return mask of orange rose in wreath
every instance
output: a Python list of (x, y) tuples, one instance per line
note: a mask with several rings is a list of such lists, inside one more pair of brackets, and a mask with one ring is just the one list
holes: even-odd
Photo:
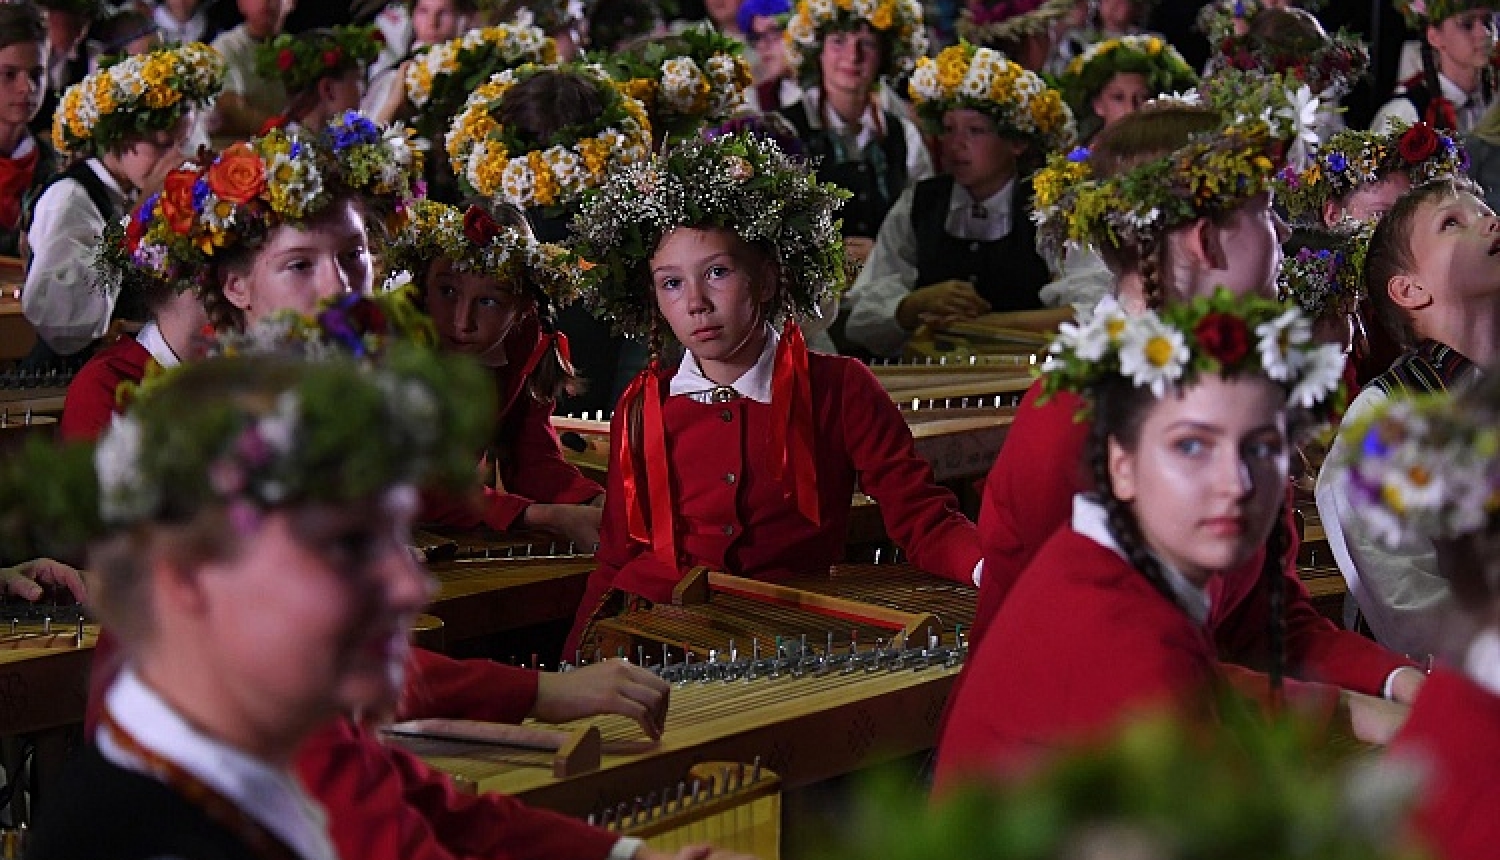
[(193, 189), (199, 175), (195, 169), (181, 168), (171, 171), (165, 178), (160, 200), (160, 211), (172, 231), (183, 236), (191, 232), (195, 217), (193, 202)]
[(266, 167), (260, 156), (246, 143), (240, 141), (224, 151), (209, 168), (206, 178), (210, 189), (219, 199), (238, 205), (249, 203), (264, 192), (266, 185)]

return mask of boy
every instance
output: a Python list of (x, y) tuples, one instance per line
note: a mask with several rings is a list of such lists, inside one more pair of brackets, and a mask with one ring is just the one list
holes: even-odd
[(1421, 120), (1439, 128), (1468, 132), (1495, 100), (1489, 68), (1495, 43), (1494, 0), (1456, 0), (1444, 3), (1425, 3), (1420, 0), (1397, 0), (1396, 6), (1411, 30), (1423, 34), (1422, 72), (1404, 81), (1393, 98), (1377, 112), (1370, 126), (1372, 131), (1385, 132), (1391, 119), (1398, 119), (1409, 125)]
[[(1366, 257), (1365, 278), (1376, 315), (1406, 351), (1388, 370), (1365, 387), (1350, 406), (1342, 426), (1353, 427), (1379, 403), (1402, 391), (1417, 393), (1468, 387), (1500, 351), (1500, 265), (1492, 254), (1500, 244), (1500, 222), (1476, 194), (1476, 189), (1464, 180), (1439, 180), (1420, 187), (1399, 200), (1376, 228)], [(1316, 499), (1331, 549), (1376, 640), (1392, 649), (1417, 656), (1449, 652), (1455, 638), (1466, 634), (1452, 623), (1450, 585), (1439, 573), (1433, 544), (1426, 540), (1408, 542), (1397, 549), (1389, 548), (1352, 517), (1351, 501), (1326, 470), (1317, 483)], [(1341, 431), (1329, 454), (1328, 462), (1343, 462), (1350, 446), (1360, 444)]]

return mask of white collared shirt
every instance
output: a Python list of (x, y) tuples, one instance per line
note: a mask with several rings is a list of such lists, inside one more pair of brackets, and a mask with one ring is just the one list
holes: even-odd
[[(1438, 78), (1442, 94), (1454, 105), (1459, 133), (1466, 133), (1475, 126), (1494, 100), (1484, 101), (1480, 92), (1468, 93), (1440, 72)], [(1402, 91), (1382, 106), (1370, 124), (1370, 130), (1385, 134), (1389, 118), (1399, 119), (1408, 125), (1413, 124), (1420, 119), (1414, 104)]]
[[(920, 130), (898, 111), (892, 110), (888, 113), (897, 119), (904, 137), (908, 187), (935, 174), (935, 169)], [(802, 91), (801, 101), (805, 104), (805, 110), (810, 127), (815, 131), (823, 128), (825, 116), (828, 121), (829, 130), (836, 135), (843, 136), (848, 125), (834, 111), (822, 112), (821, 91), (816, 86)], [(862, 148), (879, 134), (879, 107), (877, 98), (866, 110), (862, 116), (858, 133), (852, 136), (858, 148)], [(896, 129), (886, 129), (886, 133), (896, 133)], [(895, 194), (900, 190), (892, 188), (890, 193)]]
[[(1011, 232), (1015, 181), (1013, 178), (994, 194), (977, 203), (965, 187), (955, 181), (950, 197), (948, 211), (944, 230), (955, 238), (988, 242), (1003, 239)], [(975, 217), (976, 205), (985, 211), (984, 217)]]
[(156, 322), (152, 320), (144, 325), (136, 337), (137, 341), (163, 369), (175, 367), (181, 363), (180, 359), (165, 340)]
[[(1103, 506), (1090, 495), (1081, 493), (1074, 496), (1071, 524), (1074, 531), (1111, 550), (1128, 562), (1126, 555), (1109, 529), (1107, 512)], [(1211, 607), (1211, 602), (1205, 588), (1193, 584), (1185, 576), (1158, 557), (1158, 561), (1167, 585), (1175, 597), (1177, 602), (1198, 625), (1206, 624)]]
[[(105, 705), (114, 721), (140, 745), (170, 761), (204, 783), (272, 833), (305, 860), (337, 860), (337, 855), (328, 833), (325, 813), (288, 774), (198, 731), (129, 668), (124, 669), (106, 694)], [(144, 763), (116, 744), (109, 730), (101, 727), (95, 739), (103, 758), (122, 768), (155, 777)]]
[(200, 5), (186, 21), (178, 21), (164, 3), (154, 8), (153, 19), (161, 33), (162, 42), (169, 44), (175, 44), (193, 42), (202, 42), (208, 31), (207, 14), (208, 3)]
[[(770, 404), (771, 400), (776, 350), (779, 343), (779, 334), (768, 322), (766, 343), (756, 363), (730, 386), (741, 396), (763, 404)], [(701, 371), (696, 357), (690, 350), (685, 353), (676, 373), (670, 381), (669, 394), (673, 396), (686, 396), (698, 403), (711, 403), (713, 391), (723, 386), (707, 378)]]

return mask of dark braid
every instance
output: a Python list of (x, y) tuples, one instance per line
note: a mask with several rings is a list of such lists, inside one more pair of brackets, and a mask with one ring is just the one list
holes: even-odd
[(1284, 677), (1286, 669), (1286, 622), (1285, 618), (1286, 586), (1284, 570), (1285, 556), (1291, 546), (1285, 516), (1277, 518), (1269, 537), (1262, 572), (1269, 599), (1269, 665), (1268, 669), (1272, 706), (1279, 709), (1284, 701)]
[[(1128, 505), (1115, 495), (1108, 467), (1108, 442), (1111, 437), (1119, 438), (1121, 425), (1138, 425), (1138, 419), (1128, 413), (1141, 411), (1141, 407), (1132, 405), (1127, 401), (1143, 396), (1150, 398), (1149, 389), (1137, 389), (1126, 380), (1119, 378), (1102, 383), (1098, 388), (1089, 441), (1089, 461), (1098, 497), (1106, 512), (1109, 531), (1132, 566), (1143, 574), (1155, 589), (1174, 605), (1180, 606), (1176, 595), (1168, 583), (1160, 562), (1146, 547), (1137, 522)], [(1123, 435), (1134, 436), (1127, 430)]]
[(1147, 309), (1154, 311), (1160, 310), (1165, 305), (1165, 291), (1162, 279), (1163, 257), (1164, 245), (1152, 240), (1143, 243), (1140, 250), (1139, 269), (1143, 284), (1142, 288), (1144, 301)]

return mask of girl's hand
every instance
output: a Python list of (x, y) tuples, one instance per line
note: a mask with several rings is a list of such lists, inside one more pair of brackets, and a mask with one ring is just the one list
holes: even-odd
[(591, 505), (539, 504), (529, 505), (523, 516), (523, 525), (560, 535), (575, 545), (575, 549), (584, 552), (590, 552), (598, 546), (600, 525), (602, 521), (602, 508)]
[(9, 568), (0, 568), (0, 591), (27, 601), (36, 601), (43, 595), (45, 585), (67, 590), (78, 603), (86, 603), (87, 591), (79, 571), (66, 564), (47, 558), (41, 558)]
[(537, 697), (531, 716), (544, 722), (559, 723), (602, 714), (618, 714), (635, 720), (653, 741), (659, 740), (664, 730), (671, 685), (650, 671), (624, 660), (612, 659), (567, 672), (540, 674)]
[(1350, 731), (1357, 739), (1366, 743), (1384, 746), (1390, 742), (1402, 727), (1410, 711), (1407, 705), (1361, 694), (1345, 691), (1341, 695), (1348, 714)]

